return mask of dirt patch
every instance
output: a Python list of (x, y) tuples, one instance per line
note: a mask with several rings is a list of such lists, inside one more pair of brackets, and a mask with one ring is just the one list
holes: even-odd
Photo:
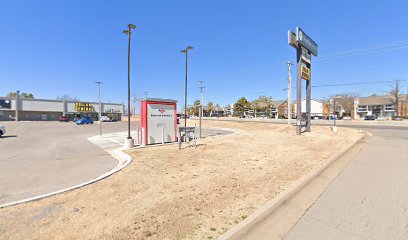
[(353, 144), (363, 133), (350, 129), (342, 129), (334, 135), (328, 127), (313, 127), (313, 133), (296, 136), (294, 127), (285, 125), (249, 123), (215, 122), (205, 121), (203, 126), (237, 129), (238, 133), (222, 136), (211, 137), (198, 141), (198, 148), (187, 147), (179, 151), (177, 145), (172, 145), (134, 150), (130, 152), (134, 159), (132, 163), (120, 172), (98, 183), (76, 190), (42, 200), (0, 210), (0, 239), (215, 239), (234, 225), (244, 219), (258, 208), (294, 183), (301, 177), (320, 165), (331, 156)]

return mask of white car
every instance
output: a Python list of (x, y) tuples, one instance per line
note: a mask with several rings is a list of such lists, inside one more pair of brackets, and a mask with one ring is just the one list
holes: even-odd
[(102, 122), (111, 122), (111, 119), (107, 116), (102, 116), (101, 119)]
[(0, 126), (0, 137), (2, 137), (6, 132), (5, 127), (1, 125)]

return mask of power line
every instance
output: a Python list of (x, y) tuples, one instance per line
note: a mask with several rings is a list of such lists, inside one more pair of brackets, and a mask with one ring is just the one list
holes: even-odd
[[(363, 82), (345, 83), (326, 84), (322, 85), (312, 85), (313, 88), (326, 87), (342, 86), (359, 85), (371, 84), (386, 83), (395, 82), (395, 80), (388, 80), (386, 81), (381, 81)], [(282, 89), (282, 91), (286, 91), (288, 89), (286, 88), (284, 89)], [(397, 80), (400, 81), (408, 81), (408, 80)], [(296, 88), (295, 86), (294, 88)]]
[[(322, 55), (314, 60), (319, 62), (324, 61), (332, 60), (340, 58), (349, 57), (386, 51), (394, 50), (404, 48), (408, 48), (408, 39), (403, 41), (392, 42), (381, 44), (373, 45), (368, 47), (362, 48), (353, 49), (345, 51), (330, 53)], [(278, 66), (284, 66), (287, 64), (287, 60), (277, 61), (277, 62), (265, 65), (256, 66), (251, 68), (249, 68), (232, 73), (223, 74), (212, 77), (213, 78), (218, 78), (224, 76), (228, 76), (232, 75), (245, 73), (263, 69), (270, 68)]]

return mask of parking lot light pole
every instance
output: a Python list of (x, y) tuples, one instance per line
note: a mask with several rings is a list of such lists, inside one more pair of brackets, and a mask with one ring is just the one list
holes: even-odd
[(130, 56), (131, 38), (131, 30), (136, 28), (136, 26), (132, 24), (128, 24), (128, 29), (121, 32), (128, 36), (128, 110), (128, 134), (127, 140), (125, 145), (129, 148), (133, 147), (134, 143), (134, 141), (131, 136), (130, 133), (130, 90)]
[(99, 124), (99, 135), (102, 136), (102, 119), (101, 121), (102, 114), (101, 103), (100, 92), (100, 88), (101, 82), (100, 81), (96, 81), (98, 82), (94, 82), (98, 84), (98, 96), (99, 112), (98, 116)]
[(180, 52), (185, 54), (186, 58), (185, 67), (185, 87), (184, 106), (185, 104), (184, 109), (184, 125), (186, 128), (187, 114), (187, 92), (188, 74), (188, 51), (193, 49), (193, 47), (191, 46), (187, 46), (186, 48), (180, 51)]

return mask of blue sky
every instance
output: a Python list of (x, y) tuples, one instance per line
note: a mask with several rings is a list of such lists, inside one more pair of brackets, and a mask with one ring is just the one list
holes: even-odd
[[(102, 81), (102, 101), (125, 102), (127, 94), (127, 37), (120, 32), (130, 23), (137, 25), (132, 41), (132, 92), (139, 97), (147, 90), (149, 97), (174, 98), (182, 102), (184, 94), (184, 56), (178, 51), (191, 44), (194, 48), (189, 54), (189, 102), (199, 98), (198, 79), (205, 82), (205, 101), (211, 100), (222, 105), (235, 102), (241, 96), (253, 99), (260, 95), (269, 95), (278, 100), (286, 97), (287, 69), (284, 61), (295, 60), (295, 51), (287, 43), (287, 31), (299, 26), (318, 43), (320, 56), (383, 44), (402, 43), (401, 48), (347, 57), (331, 59), (313, 58), (313, 85), (340, 83), (384, 81), (399, 79), (408, 80), (408, 31), (406, 27), (408, 3), (403, 1), (278, 1), (161, 1), (42, 1), (1, 0), (0, 17), (0, 96), (16, 90), (33, 93), (36, 98), (53, 98), (66, 94), (87, 101), (97, 101), (96, 81)], [(312, 90), (312, 98), (320, 98), (341, 92), (354, 92), (363, 96), (375, 93), (384, 93), (390, 89), (390, 82), (377, 84), (316, 88)], [(408, 82), (401, 82), (406, 92)]]

